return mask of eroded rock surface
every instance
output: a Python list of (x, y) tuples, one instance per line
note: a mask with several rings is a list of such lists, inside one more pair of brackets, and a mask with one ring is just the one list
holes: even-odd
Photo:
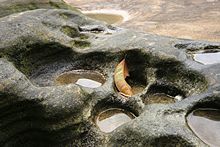
[[(40, 9), (13, 14), (0, 19), (0, 110), (0, 146), (125, 146), (208, 146), (187, 127), (186, 116), (196, 108), (220, 108), (220, 75), (220, 64), (204, 65), (194, 61), (189, 52), (209, 50), (219, 50), (220, 43), (203, 42), (184, 40), (140, 33), (107, 25), (103, 23), (86, 17), (80, 13), (67, 10)], [(88, 88), (75, 84), (56, 84), (56, 77), (75, 70), (95, 71), (106, 77), (103, 85), (97, 88)], [(100, 113), (112, 108), (125, 110), (135, 115), (135, 118), (117, 128), (109, 133), (102, 132), (94, 121)], [(146, 87), (141, 91), (128, 99), (121, 96), (115, 88), (113, 78), (114, 68), (124, 57), (127, 62), (130, 75), (128, 81), (131, 85)], [(171, 103), (143, 103), (154, 94), (164, 94), (179, 100)]]
[(62, 0), (27, 0), (9, 0), (11, 1), (5, 0), (0, 0), (0, 17), (2, 17), (15, 13), (31, 10), (43, 8), (46, 9), (69, 9), (75, 11), (77, 11), (77, 9), (72, 6), (71, 6), (67, 4)]

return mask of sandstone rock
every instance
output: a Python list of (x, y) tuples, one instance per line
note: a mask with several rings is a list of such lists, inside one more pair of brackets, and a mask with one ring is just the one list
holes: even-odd
[(30, 10), (38, 9), (42, 8), (47, 9), (69, 9), (74, 11), (78, 11), (77, 9), (67, 4), (62, 0), (28, 0), (9, 0), (11, 1), (5, 0), (0, 0), (0, 17), (3, 17), (11, 14), (20, 12)]
[[(210, 65), (202, 65), (192, 60), (187, 52), (192, 44), (196, 50), (202, 50), (209, 46), (220, 47), (219, 43), (184, 40), (141, 33), (111, 26), (91, 19), (78, 12), (58, 9), (41, 9), (13, 14), (0, 19), (0, 107), (1, 111), (0, 126), (0, 146), (124, 146), (207, 146), (188, 128), (185, 116), (196, 107), (207, 107), (220, 106), (220, 92), (219, 87), (220, 77), (218, 76), (220, 64)], [(101, 87), (93, 89), (83, 87), (75, 84), (56, 85), (55, 78), (65, 72), (78, 69), (91, 70), (97, 71), (105, 76), (106, 81)], [(135, 114), (136, 118), (118, 128), (110, 133), (103, 133), (96, 125), (93, 118), (107, 108), (118, 108), (127, 110)], [(130, 75), (129, 82), (135, 85), (141, 85), (146, 87), (143, 91), (126, 100), (117, 93), (113, 81), (113, 74), (115, 67), (122, 58), (126, 58)], [(164, 93), (174, 97), (182, 96), (184, 100), (169, 104), (153, 104), (145, 105), (143, 101), (150, 95), (155, 93)]]

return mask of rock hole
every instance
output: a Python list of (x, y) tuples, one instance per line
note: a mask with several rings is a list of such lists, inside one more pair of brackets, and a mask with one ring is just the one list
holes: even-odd
[(72, 47), (80, 48), (84, 49), (82, 48), (86, 48), (90, 46), (92, 44), (90, 42), (82, 40), (73, 40), (69, 42)]
[(109, 133), (113, 131), (122, 125), (133, 120), (134, 119), (139, 116), (142, 111), (142, 107), (140, 107), (140, 105), (131, 100), (132, 101), (121, 101), (118, 97), (110, 96), (112, 97), (107, 97), (98, 101), (97, 102), (93, 108), (92, 112), (91, 110), (91, 115), (90, 119), (99, 130), (105, 133)]
[(157, 94), (150, 95), (146, 98), (144, 99), (144, 103), (147, 104), (152, 104), (159, 103), (164, 104), (175, 103), (175, 101), (174, 97), (172, 97), (168, 95), (161, 93), (155, 93)]
[(130, 86), (131, 86), (132, 90), (132, 91), (134, 95), (142, 92), (145, 88), (147, 84), (147, 74), (145, 68), (146, 70), (146, 64), (147, 60), (139, 50), (132, 50), (127, 52), (124, 58), (128, 68), (129, 76), (125, 79)]
[(219, 141), (220, 135), (220, 111), (219, 109), (205, 108), (200, 108), (191, 112), (187, 117), (187, 122), (192, 131), (202, 140), (207, 144), (211, 146), (220, 146), (220, 139)]
[(135, 118), (135, 115), (132, 113), (123, 109), (116, 108), (112, 108), (101, 112), (96, 118), (96, 124), (102, 132), (109, 133), (113, 131), (120, 126), (130, 121)]
[(183, 92), (177, 88), (176, 87), (164, 84), (152, 84), (154, 85), (150, 86), (148, 90), (146, 95), (145, 96), (141, 96), (143, 97), (142, 99), (145, 104), (151, 104), (158, 103), (165, 104), (174, 103), (182, 100), (185, 96), (184, 92)]
[(129, 15), (126, 11), (118, 10), (95, 10), (91, 11), (84, 11), (83, 13), (89, 17), (95, 19), (100, 20), (98, 21), (103, 21), (109, 24), (120, 24), (129, 19)]
[(85, 15), (91, 18), (106, 22), (106, 23), (111, 24), (119, 24), (123, 22), (123, 17), (121, 15), (111, 14), (97, 13), (85, 13)]
[(8, 51), (4, 53), (4, 54), (9, 61), (13, 62), (18, 69), (29, 77), (34, 74), (35, 74), (37, 69), (48, 64), (55, 62), (63, 62), (64, 60), (71, 59), (73, 55), (73, 53), (72, 49), (55, 42), (51, 42), (47, 43), (39, 41), (34, 38), (23, 38), (17, 42), (16, 41), (14, 45), (8, 49)]
[(63, 73), (56, 78), (56, 82), (58, 85), (62, 85), (74, 83), (81, 86), (91, 88), (97, 88), (104, 84), (105, 83), (105, 79), (103, 75), (100, 73), (96, 71), (82, 70), (75, 70), (71, 71)]

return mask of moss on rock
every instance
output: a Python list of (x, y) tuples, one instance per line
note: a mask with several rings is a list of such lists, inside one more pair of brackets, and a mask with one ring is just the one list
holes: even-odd
[(75, 28), (68, 26), (64, 26), (61, 28), (61, 32), (62, 32), (68, 36), (72, 38), (80, 37), (78, 38), (82, 39), (88, 39), (88, 36), (84, 35), (85, 34), (80, 34), (80, 32)]
[(70, 43), (72, 47), (83, 48), (89, 47), (91, 44), (90, 42), (81, 40), (72, 40), (74, 41), (70, 41)]
[(78, 10), (72, 6), (71, 6), (67, 4), (62, 0), (49, 0), (51, 1), (45, 0), (40, 0), (36, 1), (32, 0), (25, 0), (21, 1), (13, 0), (9, 2), (8, 1), (4, 1), (0, 3), (0, 18), (14, 13), (17, 13), (30, 10), (39, 9), (43, 8), (44, 9), (66, 9), (79, 12), (79, 10)]
[(35, 69), (47, 63), (57, 61), (63, 58), (63, 56), (67, 57), (71, 55), (72, 51), (71, 49), (61, 45), (58, 43), (54, 42), (50, 42), (50, 43), (46, 41), (44, 42), (37, 40), (33, 38), (20, 38), (22, 39), (16, 41), (15, 45), (14, 45), (7, 49), (3, 52), (0, 52), (0, 56), (1, 54), (10, 61), (13, 62), (16, 67), (26, 75), (30, 75), (33, 71)]

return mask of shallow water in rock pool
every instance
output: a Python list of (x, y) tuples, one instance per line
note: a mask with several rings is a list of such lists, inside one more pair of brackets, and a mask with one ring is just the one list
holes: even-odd
[[(123, 15), (121, 12), (117, 14), (124, 16), (125, 19), (124, 23), (119, 23), (120, 27), (123, 27), (131, 29), (138, 30), (153, 34), (169, 36), (180, 38), (193, 39), (205, 40), (214, 41), (220, 41), (220, 23), (220, 11), (219, 7), (220, 3), (220, 0), (183, 0), (185, 1), (177, 0), (170, 1), (158, 0), (120, 0), (122, 1), (116, 0), (65, 0), (66, 2), (71, 4), (79, 8), (82, 12), (87, 11), (94, 11), (102, 13), (104, 9), (105, 10), (118, 11), (123, 11), (127, 15)], [(115, 14), (114, 12), (109, 14)]]
[(148, 96), (144, 99), (144, 103), (147, 104), (165, 104), (174, 103), (178, 101), (180, 101), (184, 98), (180, 95), (178, 95), (174, 97), (171, 96), (163, 93), (154, 93), (156, 94), (152, 94)]
[(98, 20), (107, 22), (109, 24), (117, 24), (122, 23), (124, 18), (123, 17), (123, 16), (115, 14), (101, 13), (86, 13), (84, 14), (91, 18), (96, 19)]
[(199, 138), (212, 147), (219, 147), (220, 145), (220, 110), (218, 109), (211, 109), (206, 108), (202, 109), (199, 109), (195, 110), (187, 116), (187, 120), (188, 124), (191, 129)]
[(101, 74), (95, 71), (79, 70), (76, 70), (72, 71), (66, 72), (60, 75), (56, 78), (56, 82), (58, 85), (62, 85), (74, 83), (81, 86), (91, 88), (95, 88), (100, 87), (103, 83), (104, 85), (105, 80), (104, 76)]
[(202, 53), (194, 54), (194, 60), (201, 63), (206, 65), (209, 64), (213, 64), (220, 63), (220, 52), (216, 52), (218, 53)]
[(116, 108), (112, 108), (104, 111), (99, 114), (96, 119), (96, 124), (102, 132), (109, 133), (111, 132), (117, 128), (125, 123), (129, 122), (130, 121), (135, 118), (135, 115), (130, 112), (127, 111), (123, 109)]

